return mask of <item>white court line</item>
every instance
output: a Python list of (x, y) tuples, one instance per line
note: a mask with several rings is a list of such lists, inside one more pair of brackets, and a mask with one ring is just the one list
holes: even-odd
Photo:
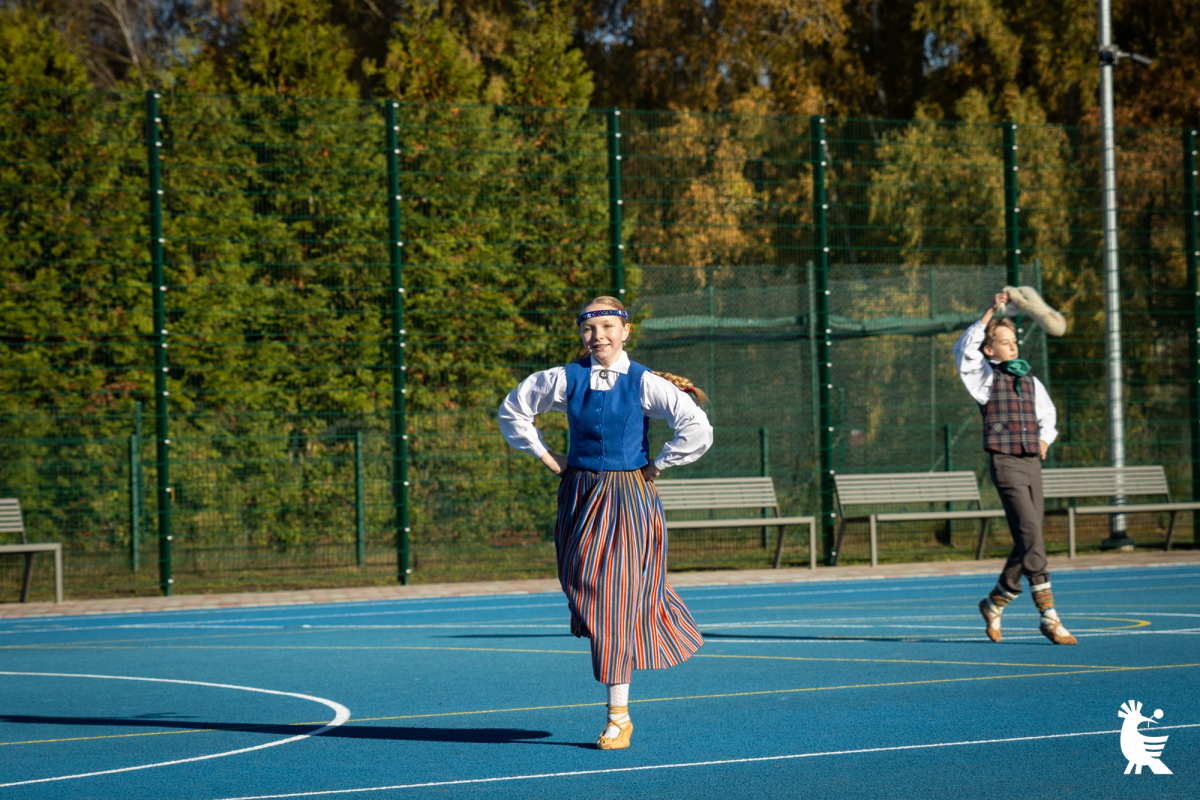
[[(1120, 729), (1114, 730), (1053, 734), (1037, 736), (935, 743), (769, 756), (618, 768), (469, 779), (346, 789), (234, 797), (221, 800), (277, 800), (281, 798), (310, 797), (395, 790), (556, 778), (657, 770), (690, 768), (747, 763), (759, 763), (831, 756), (863, 754), (963, 746), (984, 745), (1103, 735), (1119, 735)], [(1157, 727), (1153, 730), (1169, 730), (1200, 727), (1200, 723)]]
[[(883, 592), (914, 591), (913, 586), (900, 586), (898, 587), (867, 587), (831, 590), (830, 589), (799, 592), (762, 592), (736, 595), (726, 594), (703, 596), (694, 596), (677, 589), (684, 601), (705, 600), (731, 600), (758, 597), (790, 597)], [(1070, 578), (1066, 577), (1054, 578), (1055, 582), (1074, 585), (1085, 583), (1129, 581), (1143, 581), (1148, 579), (1146, 575), (1123, 577), (1084, 577)], [(923, 590), (962, 589), (979, 588), (980, 582), (965, 583), (922, 587)], [(1183, 573), (1185, 574), (1155, 575), (1153, 579), (1172, 579), (1200, 577), (1200, 573)], [(875, 578), (869, 580), (889, 580), (904, 579), (901, 575), (890, 578)], [(1148, 585), (1147, 590), (1153, 591), (1155, 587)], [(711, 586), (703, 589), (711, 591)]]
[[(169, 610), (151, 612), (133, 611), (116, 614), (87, 615), (87, 619), (125, 618), (134, 613), (179, 614), (226, 614), (265, 613), (275, 609), (281, 613), (255, 619), (238, 619), (237, 622), (286, 622), (291, 620), (428, 613), (443, 613), (457, 611), (508, 610), (562, 606), (561, 602), (547, 603), (515, 603), (497, 606), (377, 610), (356, 613), (308, 614), (292, 614), (286, 613), (309, 608), (328, 608), (333, 603), (320, 603), (232, 608)], [(912, 585), (894, 587), (860, 586), (844, 589), (822, 589), (800, 592), (759, 592), (743, 594), (691, 595), (692, 591), (712, 591), (722, 586), (679, 587), (675, 590), (686, 600), (732, 600), (760, 597), (792, 597), (883, 592), (913, 591)], [(432, 603), (443, 604), (492, 598), (501, 599), (538, 599), (558, 592), (508, 594), (437, 598), (401, 598), (335, 604), (343, 608), (357, 608), (396, 603)], [(1161, 564), (1136, 567), (1117, 566), (1088, 568), (1086, 576), (1070, 574), (1056, 579), (1061, 583), (1079, 584), (1085, 583), (1147, 580), (1147, 576), (1107, 577), (1089, 574), (1098, 570), (1119, 569), (1184, 569), (1182, 565)], [(857, 584), (865, 580), (934, 581), (959, 578), (963, 576), (882, 576), (877, 578), (851, 579), (832, 578), (817, 584)], [(0, 629), (0, 634), (26, 632), (96, 630), (127, 627), (120, 626), (93, 626), (15, 631)], [(928, 589), (956, 589), (979, 588), (977, 582), (921, 587)], [(1200, 572), (1149, 576), (1154, 579), (1200, 577)], [(28, 624), (28, 618), (0, 619), (0, 626)], [(39, 618), (63, 618), (69, 615), (48, 616)], [(181, 621), (177, 625), (198, 624)]]
[[(483, 623), (425, 623), (381, 625), (256, 625), (178, 622), (174, 623), (151, 623), (69, 628), (50, 628), (0, 631), (0, 634), (66, 632), (75, 632), (112, 629), (131, 630), (282, 630), (292, 629), (361, 631), (379, 630), (503, 630), (518, 629), (563, 630), (563, 623), (531, 624), (495, 622)], [(941, 615), (905, 615), (874, 618), (863, 616), (814, 620), (769, 620), (698, 624), (701, 629), (714, 631), (744, 628), (802, 628), (950, 630), (973, 630), (978, 626), (924, 625), (896, 624), (900, 621), (948, 622), (955, 620), (977, 619), (974, 614), (945, 614)], [(1200, 614), (1114, 609), (1106, 609), (1099, 611), (1073, 611), (1072, 618), (1110, 617), (1115, 614), (1146, 616), (1200, 618)], [(1156, 630), (1135, 631), (1139, 634), (1154, 633), (1192, 633), (1194, 629)], [(1019, 621), (1027, 622), (1037, 617), (1035, 613), (1016, 612)], [(1134, 631), (1086, 634), (1090, 636), (1107, 635), (1125, 635)]]
[[(367, 616), (384, 616), (401, 614), (444, 613), (464, 611), (522, 609), (540, 607), (565, 607), (565, 600), (561, 602), (515, 606), (494, 606), (430, 609), (413, 609), (345, 614), (339, 613), (316, 615), (298, 615), (280, 620), (278, 616), (253, 619), (237, 619), (234, 624), (242, 624), (248, 622), (286, 622), (291, 620), (333, 618), (345, 618)], [(0, 634), (9, 634), (78, 631), (121, 629), (141, 627), (177, 628), (186, 629), (197, 626), (208, 625), (223, 627), (220, 622), (173, 622), (93, 626), (79, 626), (71, 628), (53, 627), (30, 629), (0, 630)]]
[[(131, 614), (151, 613), (176, 615), (221, 613), (226, 614), (262, 613), (275, 609), (282, 613), (307, 609), (325, 608), (334, 605), (344, 608), (373, 607), (379, 605), (429, 603), (477, 602), (486, 599), (535, 599), (560, 593), (555, 591), (541, 592), (517, 592), (446, 597), (397, 598), (339, 603), (317, 602), (290, 604), (268, 604), (235, 608), (133, 610), (113, 613), (84, 615), (86, 619), (95, 620), (127, 618)], [(1187, 569), (1191, 565), (1173, 564), (1148, 564), (1132, 567), (1125, 565), (1099, 566), (1084, 568), (1059, 567), (1062, 577), (1055, 579), (1065, 583), (1077, 583), (1145, 580), (1147, 576), (1105, 577), (1094, 574), (1100, 571), (1120, 570), (1125, 571)], [(962, 575), (944, 576), (885, 576), (862, 578), (830, 578), (817, 581), (797, 581), (792, 584), (857, 584), (863, 581), (894, 580), (912, 582), (962, 579)], [(792, 596), (844, 593), (848, 590), (824, 590), (812, 592), (782, 592), (739, 594), (723, 594), (706, 597), (689, 597), (684, 599), (737, 599), (749, 597)], [(402, 613), (442, 612), (448, 610), (489, 610), (530, 608), (557, 604), (514, 604), (489, 608), (430, 609), (406, 609)], [(734, 589), (747, 587), (752, 584), (715, 584), (704, 586), (675, 587), (682, 597), (696, 591), (711, 591), (722, 588)], [(0, 618), (0, 626), (27, 624), (30, 617)], [(975, 588), (979, 582), (924, 587), (930, 589)], [(896, 588), (863, 587), (849, 592), (894, 591), (913, 588), (909, 586)], [(1200, 573), (1149, 576), (1154, 579), (1200, 577)], [(296, 615), (290, 619), (317, 618), (323, 616), (351, 616), (342, 614)], [(80, 616), (73, 614), (53, 614), (37, 617), (58, 619)], [(364, 616), (397, 612), (371, 612), (354, 616)], [(265, 621), (280, 621), (277, 615)], [(777, 586), (786, 584), (770, 583), (761, 585)]]
[(294, 742), (322, 734), (345, 723), (350, 718), (350, 711), (342, 705), (333, 701), (309, 695), (250, 687), (184, 680), (123, 676), (0, 671), (0, 675), (19, 676), (103, 679), (178, 684), (245, 691), (303, 699), (323, 704), (335, 712), (335, 718), (318, 730), (280, 740), (246, 748), (189, 758), (122, 768), (46, 778), (34, 779), (0, 784), (0, 788), (59, 781), (134, 771), (213, 759), (245, 753)]
[[(477, 602), (490, 599), (510, 599), (536, 598), (548, 595), (561, 595), (560, 591), (548, 592), (515, 592), (492, 594), (433, 597), (392, 598), (369, 601), (282, 603), (268, 603), (236, 607), (224, 607), (144, 610), (136, 609), (114, 612), (90, 614), (57, 613), (41, 615), (37, 617), (14, 617), (0, 619), (0, 625), (28, 623), (32, 619), (54, 619), (81, 618), (89, 620), (102, 620), (127, 618), (133, 615), (149, 614), (178, 616), (192, 614), (210, 614), (216, 612), (228, 614), (262, 613), (273, 610), (284, 612), (327, 608), (334, 606), (341, 608), (351, 608), (385, 606), (402, 603), (408, 605), (419, 603)], [(525, 607), (514, 604), (513, 608)]]
[[(855, 643), (877, 643), (879, 639), (850, 639), (826, 637), (814, 637), (802, 639), (743, 639), (721, 638), (708, 643), (710, 644), (745, 643), (770, 644), (802, 644), (821, 645)], [(945, 641), (962, 641), (958, 639)]]

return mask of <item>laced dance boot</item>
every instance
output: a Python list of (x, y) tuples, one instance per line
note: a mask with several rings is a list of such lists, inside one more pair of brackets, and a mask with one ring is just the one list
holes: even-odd
[(627, 706), (616, 706), (608, 705), (608, 717), (605, 729), (601, 733), (597, 741), (597, 748), (601, 750), (613, 750), (629, 748), (633, 726), (629, 716)]

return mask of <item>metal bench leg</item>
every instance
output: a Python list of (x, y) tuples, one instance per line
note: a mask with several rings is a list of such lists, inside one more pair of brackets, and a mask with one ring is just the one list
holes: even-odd
[(869, 519), (870, 551), (870, 562), (872, 567), (878, 567), (877, 519), (876, 515), (872, 514)]
[(809, 547), (809, 570), (816, 570), (817, 555), (816, 536), (816, 526), (815, 521), (809, 523), (808, 527)]
[(25, 553), (25, 566), (22, 586), (20, 598), (20, 602), (24, 603), (28, 602), (28, 598), (31, 581), (33, 564), (35, 553)]
[(1165, 545), (1165, 550), (1170, 551), (1176, 519), (1177, 511), (1170, 511), (1170, 520)]
[(785, 531), (786, 526), (779, 526), (779, 533), (774, 562), (774, 568), (779, 569), (780, 567)]
[(1075, 527), (1076, 516), (1074, 507), (1068, 507), (1068, 558), (1074, 558), (1076, 553), (1076, 525)]
[(980, 535), (977, 548), (976, 560), (981, 560), (984, 552), (986, 538), (990, 525), (990, 519), (984, 518), (982, 521)]
[(61, 544), (54, 550), (55, 582), (55, 603), (63, 603), (63, 558)]
[(846, 522), (843, 516), (839, 526), (839, 532), (835, 549), (832, 561), (832, 566), (838, 566), (839, 564), (843, 541), (846, 529)]

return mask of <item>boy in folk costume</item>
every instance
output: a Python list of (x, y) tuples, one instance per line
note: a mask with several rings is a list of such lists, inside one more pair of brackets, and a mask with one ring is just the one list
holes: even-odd
[[(713, 433), (705, 414), (692, 398), (704, 402), (704, 395), (686, 379), (652, 371), (630, 360), (623, 350), (632, 330), (622, 303), (613, 297), (598, 297), (585, 305), (576, 321), (587, 356), (573, 363), (532, 374), (507, 396), (498, 413), (501, 431), (511, 446), (536, 456), (560, 478), (555, 538), (559, 577), (571, 611), (573, 634), (590, 639), (594, 677), (608, 687), (608, 718), (596, 746), (603, 750), (628, 748), (632, 729), (627, 707), (631, 670), (665, 668), (684, 662), (704, 643), (685, 605), (666, 582), (667, 539), (662, 507), (652, 481), (666, 468), (694, 462), (711, 446)], [(535, 416), (559, 410), (568, 415), (570, 448), (567, 456), (550, 452), (534, 422)], [(649, 457), (648, 430), (650, 418), (665, 419), (676, 433), (652, 462)]]
[(1018, 356), (1015, 325), (1008, 319), (992, 319), (997, 309), (1010, 301), (1008, 291), (996, 295), (993, 305), (962, 336), (953, 349), (962, 382), (980, 407), (983, 417), (984, 447), (990, 455), (990, 474), (1001, 499), (1014, 545), (993, 591), (978, 604), (986, 623), (986, 633), (993, 642), (1000, 642), (1002, 609), (1021, 593), (1021, 575), (1028, 579), (1033, 599), (1041, 615), (1040, 631), (1055, 644), (1074, 645), (1077, 641), (1062, 624), (1054, 608), (1043, 533), (1044, 505), (1040, 463), (1057, 436), (1055, 408), (1043, 384), (1029, 373), (1030, 365)]

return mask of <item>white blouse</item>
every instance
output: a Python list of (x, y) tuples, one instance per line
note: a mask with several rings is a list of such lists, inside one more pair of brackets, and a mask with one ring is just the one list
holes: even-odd
[[(985, 326), (977, 321), (965, 331), (954, 347), (954, 354), (961, 378), (971, 396), (981, 405), (989, 403), (994, 378), (994, 368), (985, 359), (981, 349), (985, 334)], [(1036, 377), (1031, 376), (1034, 387), (1034, 406), (1039, 428), (1039, 439), (1051, 445), (1057, 438), (1058, 434), (1056, 429), (1057, 417), (1056, 409), (1046, 389)]]
[[(713, 430), (704, 411), (687, 394), (665, 379), (648, 371), (642, 377), (640, 397), (643, 413), (650, 419), (665, 419), (675, 432), (675, 437), (666, 443), (653, 464), (660, 470), (693, 462), (702, 456), (713, 444)], [(498, 415), (500, 429), (508, 443), (517, 449), (539, 457), (549, 450), (534, 422), (536, 416), (552, 411), (566, 412), (568, 383), (565, 368), (560, 366), (532, 374), (520, 383), (501, 404)], [(601, 378), (602, 367), (593, 358), (591, 362), (590, 387), (594, 390), (610, 390), (615, 387), (618, 374), (628, 374), (631, 361), (623, 351), (616, 363), (607, 368), (607, 378)]]

